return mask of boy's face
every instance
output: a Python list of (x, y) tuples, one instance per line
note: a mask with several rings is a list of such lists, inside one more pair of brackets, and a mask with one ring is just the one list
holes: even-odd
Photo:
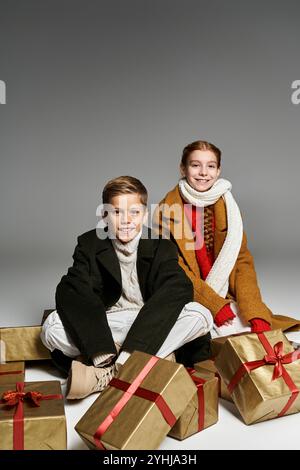
[(197, 191), (202, 192), (209, 190), (217, 180), (220, 174), (220, 168), (218, 168), (218, 164), (216, 155), (212, 151), (208, 150), (194, 150), (188, 157), (186, 167), (181, 166), (181, 171), (182, 175), (186, 178), (189, 184)]
[(107, 220), (109, 232), (114, 235), (117, 239), (123, 243), (126, 243), (130, 241), (141, 231), (143, 223), (146, 221), (147, 215), (147, 208), (142, 204), (141, 199), (139, 194), (135, 193), (133, 194), (124, 194), (112, 197), (110, 201), (110, 205), (108, 211)]

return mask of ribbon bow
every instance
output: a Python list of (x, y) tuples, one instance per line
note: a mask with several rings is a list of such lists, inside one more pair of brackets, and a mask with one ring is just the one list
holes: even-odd
[(4, 392), (2, 396), (2, 400), (4, 401), (7, 406), (14, 406), (18, 404), (20, 402), (24, 402), (25, 400), (30, 402), (35, 406), (39, 407), (40, 406), (39, 402), (40, 402), (43, 396), (40, 392), (36, 391), (22, 392), (9, 390), (9, 391)]
[(283, 342), (281, 341), (277, 343), (276, 343), (273, 348), (273, 354), (267, 354), (264, 356), (264, 360), (266, 364), (274, 364), (275, 366), (273, 372), (272, 380), (274, 380), (281, 376), (282, 376), (282, 362), (284, 362), (283, 349)]
[(246, 373), (250, 374), (252, 370), (259, 368), (265, 365), (274, 365), (272, 380), (282, 377), (282, 378), (290, 390), (291, 391), (291, 395), (287, 403), (278, 415), (278, 416), (282, 416), (289, 410), (299, 393), (298, 389), (292, 378), (283, 365), (292, 363), (300, 358), (300, 351), (293, 351), (283, 355), (283, 342), (281, 341), (277, 343), (272, 347), (264, 333), (257, 333), (258, 338), (267, 353), (263, 358), (259, 360), (246, 362), (242, 364), (233, 376), (227, 386), (229, 393), (232, 393), (234, 389)]
[(282, 376), (283, 372), (283, 364), (287, 364), (292, 362), (292, 360), (291, 353), (284, 355), (283, 354), (283, 342), (281, 341), (277, 343), (276, 343), (273, 348), (269, 353), (264, 356), (264, 362), (267, 364), (274, 364), (275, 366), (273, 372), (272, 380), (274, 380)]
[(55, 394), (45, 395), (38, 391), (34, 391), (24, 392), (25, 382), (16, 382), (16, 390), (9, 390), (3, 393), (2, 400), (7, 406), (16, 407), (15, 412), (13, 418), (13, 450), (24, 450), (24, 401), (28, 401), (35, 406), (38, 407), (40, 406), (39, 402), (42, 400), (46, 400), (61, 399), (63, 398), (61, 394)]

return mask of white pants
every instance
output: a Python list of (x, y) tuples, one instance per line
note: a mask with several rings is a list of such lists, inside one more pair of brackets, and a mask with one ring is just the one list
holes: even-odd
[(251, 328), (250, 325), (243, 320), (240, 315), (237, 303), (233, 301), (231, 301), (230, 306), (233, 312), (236, 316), (232, 321), (232, 325), (224, 325), (220, 327), (218, 327), (214, 324), (212, 329), (210, 333), (211, 333), (212, 338), (219, 337), (245, 332), (251, 332)]
[[(213, 325), (213, 319), (209, 310), (197, 302), (190, 302), (184, 306), (175, 324), (169, 333), (165, 341), (156, 354), (159, 357), (164, 358), (186, 343), (206, 334), (210, 331)], [(66, 356), (73, 357), (79, 356), (80, 352), (66, 332), (58, 314), (55, 309), (47, 318), (43, 325), (41, 335), (41, 339), (44, 345), (51, 351), (58, 349), (63, 352)], [(122, 345), (134, 321), (139, 312), (127, 310), (120, 312), (111, 312), (107, 314), (108, 323), (111, 330), (114, 342)]]

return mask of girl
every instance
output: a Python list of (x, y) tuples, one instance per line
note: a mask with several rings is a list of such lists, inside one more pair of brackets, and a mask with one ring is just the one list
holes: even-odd
[(214, 325), (211, 333), (212, 337), (228, 335), (245, 331), (260, 332), (278, 328), (285, 330), (292, 328), (299, 329), (300, 321), (279, 315), (274, 316), (262, 300), (258, 284), (252, 255), (247, 246), (247, 240), (238, 206), (231, 192), (232, 184), (227, 180), (220, 178), (221, 166), (221, 151), (211, 143), (204, 141), (196, 141), (184, 147), (180, 167), (182, 178), (177, 186), (170, 191), (160, 203), (155, 215), (154, 222), (162, 234), (169, 237), (177, 244), (179, 251), (179, 263), (193, 283), (194, 289), (194, 300), (209, 309), (214, 318)]

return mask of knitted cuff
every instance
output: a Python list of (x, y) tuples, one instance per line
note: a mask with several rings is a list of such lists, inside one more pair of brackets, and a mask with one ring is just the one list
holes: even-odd
[(110, 363), (111, 363), (113, 357), (114, 359), (115, 355), (110, 353), (108, 354), (97, 354), (92, 357), (93, 363), (95, 367), (100, 367), (105, 366)]
[(271, 330), (271, 328), (270, 324), (266, 321), (262, 319), (258, 318), (255, 318), (250, 320), (251, 328), (251, 332), (253, 333), (257, 333)]
[(230, 304), (226, 304), (226, 305), (222, 307), (216, 315), (214, 319), (214, 322), (218, 328), (219, 327), (222, 326), (226, 321), (234, 319), (236, 316), (232, 310), (230, 306)]

